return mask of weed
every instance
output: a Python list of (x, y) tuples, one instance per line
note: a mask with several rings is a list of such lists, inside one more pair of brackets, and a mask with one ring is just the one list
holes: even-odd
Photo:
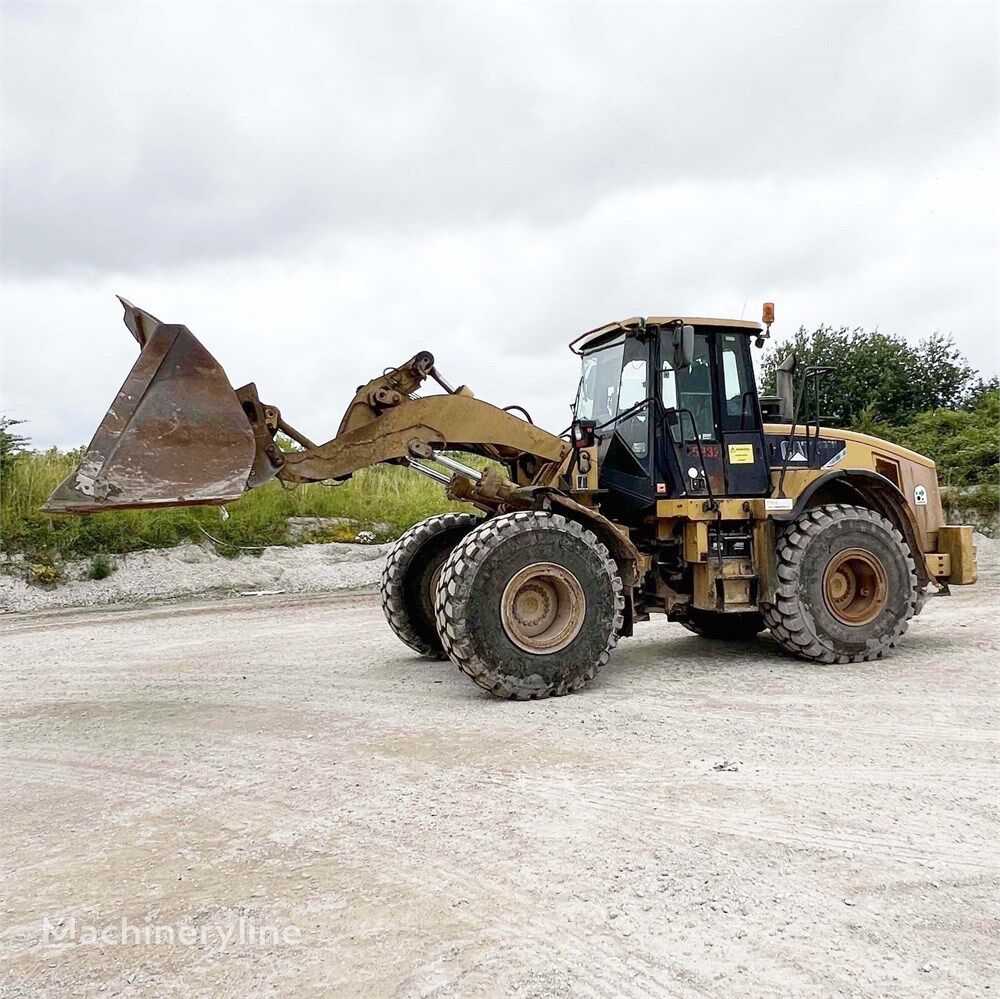
[(47, 588), (55, 587), (62, 579), (62, 571), (57, 565), (50, 563), (26, 563), (26, 578), (29, 583)]
[(106, 578), (113, 572), (115, 567), (109, 556), (105, 553), (98, 553), (92, 558), (87, 574), (87, 578), (91, 580), (100, 580)]

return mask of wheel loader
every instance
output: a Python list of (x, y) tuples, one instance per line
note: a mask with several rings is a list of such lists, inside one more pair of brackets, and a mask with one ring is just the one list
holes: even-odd
[[(709, 640), (750, 640), (767, 629), (784, 651), (818, 663), (861, 663), (881, 658), (898, 644), (931, 586), (939, 593), (977, 580), (971, 527), (945, 525), (934, 462), (888, 441), (823, 425), (818, 408), (823, 367), (796, 368), (794, 356), (779, 365), (776, 397), (759, 397), (750, 354), (770, 334), (774, 306), (765, 304), (763, 322), (665, 316), (631, 318), (592, 329), (569, 344), (583, 366), (570, 425), (562, 435), (542, 430), (521, 406), (497, 407), (448, 382), (426, 350), (359, 387), (331, 441), (316, 445), (290, 424), (276, 406), (261, 401), (254, 383), (233, 390), (222, 368), (185, 326), (167, 324), (121, 299), (141, 353), (75, 471), (47, 500), (47, 512), (90, 513), (113, 509), (227, 503), (274, 479), (286, 484), (340, 481), (377, 462), (400, 465), (440, 482), (449, 498), (466, 503), (470, 512), (442, 514), (419, 523), (398, 539), (385, 564), (380, 594), (389, 626), (404, 643), (424, 657), (450, 659), (481, 686), (500, 698), (531, 699), (576, 692), (598, 673), (620, 640), (656, 612)], [(295, 443), (292, 451), (278, 446), (279, 432)]]

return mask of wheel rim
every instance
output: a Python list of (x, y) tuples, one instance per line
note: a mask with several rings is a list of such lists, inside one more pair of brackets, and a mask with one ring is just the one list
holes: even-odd
[(862, 626), (874, 620), (883, 610), (887, 601), (888, 589), (886, 572), (880, 560), (872, 553), (863, 549), (851, 548), (838, 553), (828, 564), (824, 574), (823, 585), (824, 596), (827, 606), (836, 619), (849, 626)]
[(521, 649), (534, 654), (552, 654), (568, 646), (580, 632), (586, 615), (586, 601), (583, 589), (575, 575), (563, 566), (547, 562), (528, 565), (516, 573), (505, 587), (501, 601), (501, 616), (504, 629), (509, 639)]
[(431, 574), (428, 584), (428, 605), (433, 609), (435, 602), (435, 597), (445, 560), (447, 559), (441, 559), (441, 560)]

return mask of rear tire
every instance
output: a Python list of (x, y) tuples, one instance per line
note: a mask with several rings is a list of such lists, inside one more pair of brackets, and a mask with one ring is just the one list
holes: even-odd
[(774, 637), (787, 651), (802, 657), (826, 663), (862, 662), (878, 659), (897, 645), (921, 601), (913, 557), (902, 535), (888, 520), (870, 509), (844, 504), (829, 504), (806, 511), (787, 527), (779, 539), (777, 565), (778, 584), (776, 602), (762, 605), (763, 616)]
[(753, 639), (768, 626), (759, 612), (727, 613), (691, 608), (688, 619), (680, 622), (686, 629), (700, 636), (715, 640), (732, 641), (748, 641)]
[(450, 658), (473, 680), (499, 698), (535, 699), (572, 693), (593, 678), (608, 660), (623, 624), (624, 592), (618, 569), (606, 548), (589, 529), (562, 516), (542, 510), (509, 514), (491, 518), (467, 535), (451, 554), (440, 575), (435, 600), (438, 633)]
[(481, 518), (471, 514), (449, 513), (432, 517), (415, 525), (400, 537), (388, 555), (382, 575), (381, 588), (382, 606), (389, 625), (400, 640), (423, 656), (436, 659), (447, 659), (437, 633), (434, 617), (434, 585), (437, 573), (457, 543), (481, 522)]

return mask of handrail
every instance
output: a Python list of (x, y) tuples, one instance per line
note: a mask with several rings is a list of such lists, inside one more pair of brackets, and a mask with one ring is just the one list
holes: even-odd
[[(783, 488), (785, 477), (788, 467), (798, 420), (810, 378), (815, 378), (815, 393), (817, 442), (819, 438), (819, 377), (834, 369), (830, 366), (814, 365), (805, 368), (797, 397), (792, 419), (791, 429), (786, 442), (784, 458), (778, 484), (778, 498), (785, 498)], [(807, 423), (805, 427), (806, 431), (806, 454), (808, 459), (809, 436)]]

